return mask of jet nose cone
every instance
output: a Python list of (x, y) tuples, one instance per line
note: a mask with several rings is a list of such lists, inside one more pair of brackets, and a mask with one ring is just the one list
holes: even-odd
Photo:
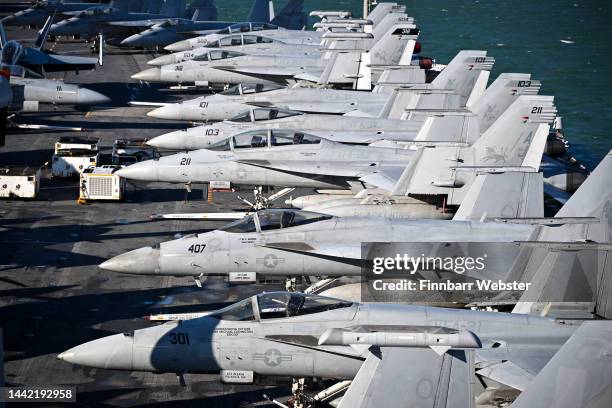
[(136, 163), (121, 169), (114, 173), (122, 177), (128, 179), (144, 181), (158, 181), (158, 160), (147, 160), (142, 162)]
[(108, 104), (112, 102), (110, 98), (100, 93), (86, 88), (83, 88), (78, 90), (77, 103), (79, 105), (93, 105)]
[(58, 355), (57, 358), (70, 363), (90, 367), (108, 369), (133, 370), (133, 334), (129, 333), (124, 333), (110, 336), (88, 342), (70, 349)]
[(144, 247), (119, 255), (108, 260), (99, 265), (99, 268), (115, 272), (126, 273), (141, 274), (145, 275), (158, 273), (160, 270), (159, 264), (160, 250), (149, 247)]
[(160, 119), (175, 120), (180, 120), (181, 118), (180, 112), (180, 108), (176, 106), (172, 105), (165, 105), (167, 106), (162, 106), (151, 111), (147, 113), (147, 116)]
[(148, 65), (156, 66), (160, 66), (174, 64), (175, 62), (175, 56), (172, 54), (168, 55), (163, 55), (147, 62)]
[(121, 46), (132, 47), (136, 47), (140, 46), (140, 40), (142, 36), (140, 34), (136, 34), (131, 36), (130, 36), (121, 41), (120, 44)]
[(183, 51), (191, 49), (191, 44), (188, 40), (184, 40), (182, 41), (176, 42), (165, 47), (164, 48), (165, 50), (173, 52)]
[(189, 147), (187, 143), (187, 139), (185, 135), (186, 131), (176, 131), (161, 135), (147, 141), (146, 144), (154, 147), (162, 149), (179, 150), (188, 150), (190, 146)]
[(161, 69), (156, 67), (154, 68), (150, 68), (142, 71), (131, 76), (132, 79), (153, 82), (157, 81), (161, 81)]

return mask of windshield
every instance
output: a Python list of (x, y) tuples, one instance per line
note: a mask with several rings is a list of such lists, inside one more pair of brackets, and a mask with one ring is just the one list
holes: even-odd
[(253, 311), (251, 298), (249, 298), (244, 300), (217, 311), (209, 315), (208, 317), (212, 317), (220, 320), (235, 321), (250, 321), (255, 320), (254, 312)]
[(193, 57), (192, 60), (195, 61), (209, 61), (209, 58), (208, 53), (203, 53), (205, 54), (198, 55)]
[(321, 138), (317, 136), (298, 131), (288, 130), (272, 130), (271, 145), (274, 146), (295, 145), (312, 144), (318, 144), (321, 142)]
[(284, 88), (280, 85), (264, 84), (257, 83), (259, 84), (241, 84), (235, 85), (219, 93), (225, 95), (238, 95), (259, 93)]
[(313, 212), (290, 209), (268, 209), (259, 211), (255, 214), (252, 214), (219, 228), (219, 231), (235, 233), (248, 233), (257, 231), (255, 220), (256, 215), (262, 232), (265, 231), (274, 230), (298, 226), (325, 220), (333, 218), (332, 216)]
[(278, 26), (272, 24), (264, 23), (252, 23), (252, 28), (251, 26), (252, 31), (271, 30), (278, 29)]
[(234, 136), (233, 141), (234, 149), (251, 148), (268, 147), (268, 132), (265, 128), (260, 130), (247, 132)]
[(332, 218), (332, 216), (311, 212), (289, 209), (270, 209), (266, 210), (262, 210), (257, 212), (260, 226), (262, 231), (279, 229), (308, 224), (315, 222)]
[(232, 36), (227, 36), (222, 38), (217, 42), (217, 46), (227, 47), (230, 46), (241, 46), (242, 44), (241, 35), (230, 35)]
[(248, 215), (248, 216), (230, 223), (218, 229), (222, 231), (234, 233), (243, 233), (256, 232), (256, 227), (254, 219), (254, 215)]
[(260, 108), (258, 109), (253, 109), (254, 121), (271, 120), (284, 118), (301, 115), (303, 114), (301, 112), (280, 110), (278, 109), (272, 109)]
[(243, 37), (244, 45), (262, 43), (271, 43), (274, 41), (271, 39), (266, 37), (251, 35), (246, 35), (244, 36)]
[(261, 319), (279, 318), (297, 316), (323, 312), (340, 308), (350, 307), (353, 303), (336, 299), (313, 295), (306, 295), (302, 293), (274, 292), (257, 295), (258, 308)]
[(229, 140), (229, 138), (214, 143), (207, 147), (208, 150), (221, 151), (229, 151), (231, 150)]
[(230, 118), (227, 120), (234, 122), (251, 122), (251, 115), (250, 117), (251, 110), (245, 110)]

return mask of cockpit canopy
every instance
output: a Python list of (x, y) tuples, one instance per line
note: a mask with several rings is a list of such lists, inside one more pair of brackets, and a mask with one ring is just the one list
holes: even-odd
[(231, 25), (221, 30), (217, 31), (217, 34), (225, 34), (242, 33), (255, 31), (270, 30), (274, 30), (278, 29), (278, 26), (272, 24), (266, 23), (250, 23), (240, 23)]
[(219, 228), (220, 231), (235, 233), (244, 233), (277, 230), (304, 225), (320, 221), (331, 219), (332, 216), (314, 212), (292, 209), (267, 209), (258, 211), (243, 218), (235, 221), (223, 227)]
[(257, 321), (275, 318), (283, 318), (306, 315), (324, 312), (336, 309), (351, 307), (354, 303), (337, 299), (314, 295), (292, 292), (271, 292), (260, 294), (236, 303), (207, 316), (221, 320), (236, 321)]
[(266, 148), (270, 147), (294, 145), (321, 144), (321, 138), (317, 136), (294, 130), (272, 129), (258, 129), (241, 133), (235, 136), (220, 141), (209, 146), (207, 150), (222, 151), (232, 151), (242, 149)]
[(260, 84), (262, 83), (254, 84), (244, 84), (240, 83), (229, 88), (221, 92), (222, 95), (243, 95), (259, 93), (284, 88), (280, 85), (268, 84)]
[(273, 43), (275, 41), (272, 39), (267, 37), (256, 35), (251, 35), (235, 34), (223, 37), (220, 39), (209, 43), (205, 46), (210, 48), (223, 47), (227, 47), (247, 45), (256, 44)]
[(118, 9), (112, 7), (108, 7), (102, 6), (104, 7), (94, 7), (84, 10), (82, 13), (78, 14), (78, 17), (96, 16), (107, 15), (112, 13), (118, 11)]
[(285, 118), (295, 116), (303, 115), (302, 112), (280, 109), (276, 108), (257, 108), (253, 109), (249, 109), (239, 113), (233, 117), (229, 118), (228, 121), (235, 122), (253, 122)]
[(246, 55), (246, 54), (233, 51), (217, 50), (213, 50), (204, 54), (196, 56), (192, 59), (195, 61), (212, 61), (233, 58)]

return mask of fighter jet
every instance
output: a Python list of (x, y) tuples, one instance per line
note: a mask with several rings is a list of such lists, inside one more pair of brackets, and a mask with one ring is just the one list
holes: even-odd
[[(242, 26), (239, 25), (227, 28), (214, 33), (207, 33), (203, 36), (177, 42), (165, 47), (166, 50), (173, 52), (190, 51), (204, 46), (218, 40), (220, 35), (224, 35), (251, 32), (253, 27), (244, 25)], [(288, 42), (298, 41), (302, 41), (305, 37), (311, 40), (317, 39), (320, 43), (323, 31), (318, 29), (317, 31), (275, 30), (275, 32), (268, 30), (258, 33), (270, 37)], [(378, 3), (376, 7), (371, 11), (365, 20), (355, 25), (357, 27), (366, 24), (377, 25), (388, 14), (396, 13), (399, 14), (405, 13), (406, 7), (392, 3)], [(352, 22), (347, 20), (348, 14), (336, 15), (332, 16), (337, 19), (342, 18), (340, 22), (344, 28)], [(317, 16), (324, 16), (322, 13)]]
[[(390, 406), (400, 406), (407, 394), (417, 396), (421, 405), (433, 406), (441, 400), (462, 401), (461, 407), (474, 403), (473, 390), (466, 385), (481, 381), (492, 388), (496, 388), (493, 379), (502, 384), (516, 384), (517, 376), (522, 384), (538, 373), (576, 330), (577, 326), (560, 323), (545, 317), (381, 303), (356, 303), (300, 293), (270, 292), (251, 297), (201, 318), (175, 322), (109, 336), (76, 346), (58, 355), (58, 359), (74, 364), (101, 369), (179, 373), (220, 373), (222, 381), (229, 383), (251, 383), (259, 376), (313, 377), (354, 380), (355, 385), (344, 397), (349, 399), (339, 406), (348, 408), (361, 406), (353, 394), (367, 391), (367, 401), (384, 379), (386, 395), (383, 401)], [(428, 384), (427, 393), (422, 392), (422, 383)], [(493, 375), (486, 367), (498, 368)], [(512, 372), (508, 366), (521, 368)], [(405, 375), (417, 372), (418, 376)]]
[(84, 11), (95, 6), (95, 4), (88, 2), (79, 3), (77, 2), (65, 2), (61, 0), (41, 0), (43, 1), (38, 1), (29, 8), (20, 11), (14, 14), (5, 17), (1, 19), (2, 25), (21, 26), (42, 26), (50, 15), (56, 14), (61, 15), (67, 13)]
[(20, 65), (38, 72), (69, 71), (83, 69), (94, 69), (98, 61), (96, 58), (63, 55), (46, 52), (44, 48), (54, 17), (54, 15), (48, 17), (47, 21), (38, 36), (34, 47), (25, 47), (20, 43), (16, 41), (7, 39), (3, 26), (0, 23), (0, 46), (2, 49), (2, 63), (11, 66)]
[(56, 105), (92, 106), (97, 105), (108, 104), (112, 102), (110, 98), (98, 92), (76, 85), (63, 82), (63, 81), (37, 77), (32, 72), (28, 77), (28, 71), (24, 70), (19, 67), (12, 67), (11, 72), (11, 86), (13, 94), (13, 99), (12, 110), (23, 111), (38, 111), (38, 103), (44, 103)]
[[(313, 51), (319, 51), (332, 42), (325, 37), (332, 34), (315, 31), (289, 30), (270, 25), (248, 23), (244, 23), (228, 27), (215, 33), (201, 37), (196, 40), (199, 45), (196, 49), (185, 50), (158, 58), (148, 62), (151, 65), (159, 66), (179, 63), (203, 55), (212, 48), (223, 48), (253, 54), (265, 54), (292, 53), (298, 55), (302, 54), (295, 48), (300, 45), (310, 45)], [(398, 21), (399, 17), (388, 16), (384, 23), (378, 25), (378, 31), (371, 34), (365, 33), (349, 33), (340, 35), (340, 39), (350, 35), (353, 36), (367, 38), (383, 34), (391, 27), (390, 23)], [(401, 17), (403, 23), (413, 23), (413, 18)], [(258, 37), (262, 38), (260, 42), (252, 42)], [(174, 46), (169, 46), (165, 49), (172, 50)]]
[(219, 47), (222, 40), (227, 47), (228, 38), (236, 39), (238, 35), (257, 35), (287, 44), (294, 45), (300, 44), (319, 45), (322, 40), (322, 34), (314, 31), (296, 30), (292, 30), (266, 23), (242, 23), (233, 25), (227, 27), (214, 33), (194, 39), (198, 45), (192, 49), (180, 50), (182, 41), (165, 47), (166, 50), (172, 52), (167, 60), (152, 60), (150, 65), (164, 65), (189, 60), (198, 53), (207, 51), (201, 48), (210, 47)]
[[(542, 215), (542, 189), (530, 196), (539, 197), (539, 203), (532, 203), (522, 194), (514, 194), (519, 199), (516, 206), (510, 205), (509, 194), (490, 194), (481, 191), (482, 184), (464, 181), (447, 201), (456, 201), (466, 183), (471, 187), (463, 196), (463, 202), (454, 221), (432, 220), (411, 220), (374, 217), (333, 217), (329, 215), (291, 210), (262, 211), (215, 231), (164, 243), (158, 248), (142, 248), (113, 258), (102, 264), (102, 268), (124, 273), (165, 274), (197, 277), (201, 274), (218, 274), (241, 273), (246, 271), (264, 274), (269, 271), (283, 275), (319, 275), (321, 270), (332, 276), (360, 275), (361, 271), (358, 261), (361, 251), (361, 241), (376, 242), (392, 242), (405, 241), (412, 237), (427, 241), (445, 239), (464, 241), (507, 242), (528, 240), (535, 228), (530, 225), (457, 221), (481, 217), (485, 214), (504, 216), (511, 216), (502, 209), (516, 208), (511, 213), (516, 217)], [(518, 161), (510, 161), (504, 169), (498, 167), (497, 171), (510, 171), (518, 169), (538, 169), (544, 144), (534, 141), (537, 148), (529, 149), (526, 144), (520, 143), (522, 152), (517, 157)], [(506, 133), (492, 141), (486, 134), (478, 141), (473, 153), (460, 156), (476, 155), (492, 142), (516, 146), (515, 138)], [(547, 134), (546, 128), (529, 132), (530, 136), (534, 134), (543, 142)], [(408, 166), (400, 178), (401, 182), (417, 169)], [(498, 182), (487, 185), (508, 188), (511, 183)], [(289, 236), (302, 237), (293, 244), (285, 244)], [(518, 181), (519, 190), (529, 185), (521, 176)], [(337, 231), (342, 231), (342, 243), (335, 242)], [(465, 161), (466, 170), (480, 167)], [(505, 200), (503, 205), (491, 198), (497, 195)], [(448, 152), (442, 150), (439, 157), (448, 158)], [(252, 237), (246, 246), (243, 239), (245, 235)], [(422, 167), (429, 167), (429, 162), (422, 162)], [(206, 256), (205, 264), (197, 258)], [(448, 165), (433, 161), (434, 165)], [(209, 242), (216, 242), (211, 248)], [(525, 216), (520, 211), (528, 211)], [(235, 262), (230, 259), (242, 259)]]
[[(240, 185), (268, 185), (284, 187), (345, 188), (365, 184), (377, 186), (388, 186), (394, 184), (405, 167), (414, 158), (415, 150), (384, 147), (347, 145), (294, 130), (265, 129), (245, 132), (230, 138), (224, 138), (207, 149), (181, 153), (138, 163), (119, 170), (116, 174), (129, 179), (145, 181), (162, 181), (180, 183), (194, 183), (221, 180)], [(521, 166), (532, 143), (543, 149), (549, 128), (548, 123), (553, 121), (555, 111), (551, 97), (529, 96), (523, 95), (480, 137), (470, 146), (460, 148), (461, 144), (441, 142), (435, 149), (425, 149), (428, 160), (422, 162), (431, 164), (434, 168), (423, 168), (422, 186), (415, 181), (415, 190), (428, 192), (433, 188), (447, 193), (465, 185), (466, 180), (473, 178), (473, 166)], [(461, 194), (454, 192), (449, 203), (460, 199)], [(449, 168), (449, 163), (459, 167), (463, 166), (465, 171), (459, 171)], [(541, 113), (531, 113), (533, 107), (542, 107)], [(435, 146), (436, 142), (424, 140), (423, 145)], [(538, 158), (533, 167), (538, 169), (541, 153)]]
[[(392, 94), (387, 97), (388, 101), (379, 117), (341, 116), (332, 116), (321, 114), (310, 114), (273, 108), (255, 108), (242, 112), (229, 120), (168, 133), (151, 139), (148, 144), (156, 147), (179, 150), (190, 150), (207, 147), (229, 136), (239, 134), (249, 129), (293, 129), (310, 132), (335, 141), (352, 144), (373, 144), (385, 146), (384, 141), (395, 141), (389, 145), (401, 145), (427, 141), (472, 143), (509, 109), (521, 95), (525, 96), (537, 93), (539, 88), (537, 81), (533, 81), (533, 87), (516, 88), (515, 84), (523, 82), (521, 78), (529, 75), (515, 74), (511, 75), (501, 75), (469, 109), (427, 109), (430, 106), (459, 108), (458, 95), (443, 94), (439, 95), (426, 94), (409, 90), (401, 91), (402, 95)], [(419, 113), (408, 120), (401, 120), (396, 114), (405, 115), (407, 103), (422, 105), (425, 109), (408, 110), (410, 114)], [(515, 107), (517, 113), (531, 113), (522, 109), (518, 103)], [(397, 118), (388, 119), (389, 115)]]
[[(164, 47), (182, 40), (188, 39), (194, 36), (193, 31), (210, 30), (215, 29), (219, 25), (211, 25), (209, 21), (200, 21), (182, 22), (178, 22), (169, 22), (157, 25), (147, 30), (124, 39), (120, 44), (121, 46), (136, 47)], [(255, 0), (246, 21), (253, 23), (236, 23), (228, 22), (226, 26), (235, 27), (236, 24), (252, 24), (251, 30), (267, 30), (277, 28), (280, 26), (292, 29), (299, 29), (305, 26), (305, 16), (302, 12), (303, 0), (289, 0), (285, 6), (278, 15), (274, 16), (273, 7), (271, 0)], [(228, 29), (228, 27), (224, 27), (222, 30)]]
[[(129, 35), (133, 34), (134, 30), (146, 28), (165, 22), (169, 19), (181, 18), (190, 19), (195, 12), (190, 8), (185, 9), (185, 0), (168, 0), (163, 2), (160, 11), (130, 12), (110, 6), (101, 6), (89, 8), (70, 18), (61, 21), (51, 26), (50, 34), (56, 36), (75, 36), (89, 38), (103, 34), (108, 42), (113, 43), (118, 39), (122, 39)], [(205, 1), (203, 5), (200, 1), (194, 6), (198, 9), (211, 10), (210, 1)], [(227, 24), (221, 23), (217, 26), (213, 26), (210, 28), (224, 28)], [(213, 5), (213, 13), (216, 10)]]
[[(405, 113), (405, 108), (437, 108), (438, 112), (442, 107), (449, 107), (450, 93), (459, 95), (456, 107), (465, 107), (473, 93), (472, 100), (476, 100), (484, 89), (495, 59), (486, 56), (486, 51), (460, 51), (430, 84), (426, 84), (424, 71), (411, 66), (402, 65), (394, 67), (383, 72), (377, 85), (371, 93), (371, 75), (363, 70), (366, 91), (294, 87), (275, 90), (268, 92), (242, 92), (239, 87), (232, 91), (202, 97), (176, 104), (167, 104), (148, 113), (151, 117), (173, 120), (218, 121), (229, 119), (255, 106), (270, 107), (313, 113), (344, 114), (400, 119)], [(532, 81), (529, 74), (501, 74), (490, 87), (491, 99), (498, 97), (496, 87), (506, 87), (515, 94), (531, 92), (537, 93), (539, 81)], [(334, 126), (336, 120), (343, 121), (341, 117), (313, 116), (312, 125)], [(402, 98), (398, 98), (394, 91), (399, 87), (409, 88)], [(338, 123), (337, 129), (347, 129), (346, 123)], [(200, 134), (199, 129), (194, 128), (186, 133)], [(308, 130), (310, 124), (300, 123), (304, 130)], [(439, 99), (433, 106), (433, 98)], [(360, 129), (349, 125), (349, 129)], [(257, 126), (264, 125), (260, 121)]]
[[(223, 49), (246, 53), (284, 55), (290, 56), (301, 55), (307, 55), (320, 56), (320, 45), (306, 40), (301, 44), (295, 43), (289, 43), (259, 34), (232, 34), (221, 37), (218, 41), (210, 43), (202, 48), (215, 49)], [(147, 62), (147, 64), (155, 66), (161, 66), (180, 63), (191, 59), (195, 56), (195, 52), (183, 52), (167, 55), (163, 55)], [(207, 53), (203, 50), (200, 55)]]
[[(133, 79), (146, 81), (176, 83), (199, 82), (226, 84), (261, 82), (275, 82), (285, 84), (301, 79), (316, 82), (324, 81), (331, 84), (351, 86), (355, 83), (355, 75), (360, 64), (363, 47), (368, 46), (371, 57), (371, 64), (379, 64), (394, 65), (405, 59), (404, 52), (410, 41), (414, 41), (419, 32), (413, 24), (397, 23), (365, 45), (363, 41), (350, 40), (355, 45), (348, 47), (342, 44), (346, 39), (334, 40), (325, 53), (313, 56), (297, 55), (288, 61), (286, 57), (274, 55), (250, 55), (238, 52), (221, 50), (209, 51), (190, 60), (178, 64), (166, 65), (159, 68), (150, 68), (133, 75)], [(418, 58), (415, 63), (419, 64)]]

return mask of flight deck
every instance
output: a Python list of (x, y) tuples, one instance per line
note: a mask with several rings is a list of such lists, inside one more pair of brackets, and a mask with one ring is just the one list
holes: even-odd
[[(156, 55), (143, 51), (126, 51), (107, 46), (103, 66), (94, 71), (49, 75), (104, 92), (115, 104), (81, 112), (71, 108), (45, 106), (41, 112), (20, 114), (15, 122), (85, 128), (83, 132), (9, 128), (5, 147), (0, 150), (0, 164), (15, 166), (42, 166), (41, 186), (37, 200), (0, 200), (0, 325), (4, 330), (4, 348), (6, 385), (76, 385), (79, 405), (88, 406), (103, 403), (109, 406), (203, 406), (212, 407), (235, 406), (274, 406), (263, 398), (264, 393), (273, 398), (290, 395), (290, 382), (276, 386), (221, 384), (218, 375), (185, 375), (186, 387), (182, 387), (174, 374), (115, 372), (78, 367), (55, 358), (59, 353), (78, 344), (109, 334), (128, 331), (157, 324), (143, 318), (152, 314), (200, 312), (214, 310), (262, 291), (285, 289), (284, 281), (255, 285), (230, 285), (221, 277), (209, 277), (199, 289), (191, 278), (132, 276), (105, 271), (96, 266), (105, 260), (128, 250), (221, 226), (224, 221), (150, 220), (150, 214), (164, 213), (245, 211), (246, 207), (232, 192), (215, 192), (212, 204), (207, 201), (206, 186), (193, 186), (189, 194), (183, 185), (152, 183), (151, 188), (144, 188), (147, 183), (128, 183), (126, 197), (122, 202), (100, 202), (78, 205), (79, 179), (51, 178), (51, 159), (54, 143), (64, 136), (88, 136), (100, 139), (101, 160), (109, 164), (113, 143), (118, 138), (149, 138), (184, 127), (184, 123), (167, 121), (146, 117), (147, 108), (126, 106), (128, 101), (160, 100), (160, 94), (170, 101), (193, 96), (190, 91), (157, 92), (156, 87), (130, 79), (130, 75), (146, 68), (146, 61)], [(63, 41), (53, 49), (69, 54), (88, 55), (88, 43)], [(7, 35), (35, 39), (35, 31), (10, 28)]]

